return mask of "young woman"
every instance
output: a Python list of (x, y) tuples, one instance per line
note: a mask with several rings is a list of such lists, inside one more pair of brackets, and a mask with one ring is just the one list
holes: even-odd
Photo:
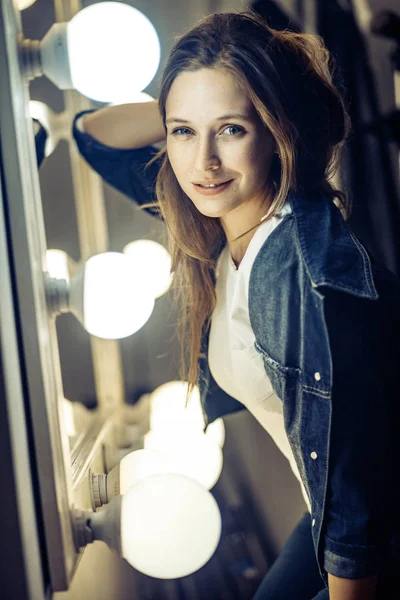
[[(177, 40), (164, 69), (158, 102), (110, 107), (76, 116), (74, 133), (80, 152), (105, 180), (166, 221), (177, 302), (181, 308), (182, 376), (192, 386), (199, 383), (206, 422), (246, 407), (270, 434), (289, 461), (301, 486), (308, 509), (263, 581), (254, 598), (277, 600), (368, 600), (391, 597), (385, 585), (400, 572), (400, 508), (397, 478), (399, 455), (396, 438), (399, 409), (397, 389), (397, 367), (400, 330), (400, 284), (393, 274), (375, 262), (346, 223), (351, 204), (332, 182), (338, 151), (347, 136), (348, 121), (339, 93), (332, 84), (328, 54), (319, 37), (271, 29), (257, 15), (249, 12), (210, 15)], [(154, 144), (166, 140), (166, 144), (159, 152)]]

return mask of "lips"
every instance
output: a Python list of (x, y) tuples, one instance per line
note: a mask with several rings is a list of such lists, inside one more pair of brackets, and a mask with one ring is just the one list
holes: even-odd
[[(217, 187), (203, 187), (202, 185), (193, 183), (194, 184), (192, 184), (196, 191), (201, 194), (207, 196), (212, 196), (216, 195), (220, 193), (229, 187), (233, 180), (229, 180), (224, 182), (217, 185)], [(210, 182), (209, 186), (212, 183)]]
[(216, 181), (198, 182), (193, 182), (194, 185), (198, 185), (204, 187), (212, 185), (220, 185), (226, 183), (231, 180), (225, 180), (223, 181)]

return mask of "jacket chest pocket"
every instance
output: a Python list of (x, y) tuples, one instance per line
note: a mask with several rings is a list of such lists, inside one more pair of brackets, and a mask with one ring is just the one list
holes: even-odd
[(256, 342), (255, 342), (254, 346), (257, 352), (262, 356), (266, 373), (270, 380), (272, 387), (280, 399), (286, 404), (287, 404), (285, 413), (288, 413), (289, 406), (294, 407), (295, 402), (293, 402), (301, 392), (302, 377), (302, 373), (300, 369), (283, 365), (275, 360)]

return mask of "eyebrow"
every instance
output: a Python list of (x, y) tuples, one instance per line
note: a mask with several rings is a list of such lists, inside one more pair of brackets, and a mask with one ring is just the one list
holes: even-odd
[[(238, 119), (247, 121), (251, 121), (251, 116), (248, 114), (231, 113), (231, 114), (224, 115), (219, 117), (214, 120), (219, 121), (220, 121), (232, 119)], [(168, 124), (173, 122), (182, 123), (189, 123), (191, 122), (187, 120), (182, 118), (176, 117), (171, 117), (167, 119), (166, 119), (165, 123)]]

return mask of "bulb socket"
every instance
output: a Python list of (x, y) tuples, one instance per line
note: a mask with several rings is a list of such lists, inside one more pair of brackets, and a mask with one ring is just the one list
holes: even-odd
[(21, 33), (18, 37), (20, 51), (24, 74), (28, 80), (32, 80), (43, 75), (40, 52), (40, 42), (37, 40), (24, 39)]
[(92, 473), (89, 469), (90, 487), (91, 493), (92, 505), (94, 509), (101, 507), (103, 505), (108, 503), (107, 484), (107, 475), (99, 473)]
[(89, 524), (92, 513), (84, 510), (73, 508), (71, 512), (71, 518), (73, 526), (73, 535), (75, 544), (77, 551), (81, 548), (94, 541), (94, 535), (93, 531), (90, 527)]
[(48, 277), (45, 278), (45, 287), (46, 299), (49, 310), (54, 315), (63, 314), (61, 313), (69, 312), (69, 285), (67, 281), (63, 279), (59, 279)]

